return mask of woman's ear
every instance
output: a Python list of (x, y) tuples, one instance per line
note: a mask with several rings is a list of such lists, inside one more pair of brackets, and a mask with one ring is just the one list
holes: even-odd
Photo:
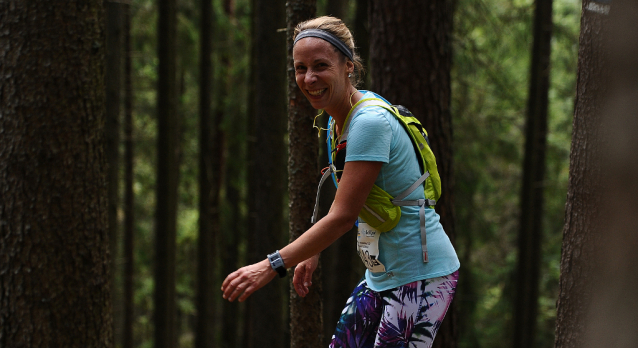
[(354, 63), (352, 61), (348, 60), (346, 62), (346, 70), (348, 74), (350, 74), (354, 73)]

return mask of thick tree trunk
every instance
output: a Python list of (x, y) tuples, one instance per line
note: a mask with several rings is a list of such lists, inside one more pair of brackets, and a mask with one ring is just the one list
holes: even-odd
[[(316, 134), (312, 127), (314, 117), (316, 112), (296, 85), (292, 53), (293, 44), (292, 37), (297, 24), (316, 15), (316, 0), (291, 0), (286, 3), (287, 13), (288, 87), (288, 114), (289, 156), (288, 163), (289, 183), (288, 190), (289, 194), (290, 218), (289, 225), (291, 242), (312, 226), (309, 219), (312, 215), (314, 203), (313, 194), (316, 190), (319, 170), (317, 165), (318, 147)], [(313, 290), (304, 298), (297, 296), (291, 282), (290, 294), (291, 348), (310, 348), (323, 346), (323, 337), (321, 267), (318, 267), (312, 278)]]
[(549, 82), (552, 27), (552, 0), (536, 0), (530, 78), (525, 136), (526, 136), (523, 170), (523, 177), (520, 208), (520, 221), (518, 241), (518, 261), (516, 273), (516, 290), (514, 306), (514, 331), (512, 347), (519, 348), (528, 348), (535, 347), (541, 253), (545, 169)]
[(154, 344), (155, 348), (162, 348), (175, 347), (177, 340), (176, 336), (175, 271), (176, 215), (177, 186), (176, 125), (176, 86), (175, 82), (176, 62), (175, 40), (176, 20), (176, 5), (175, 0), (159, 0), (158, 35), (158, 59), (159, 57), (157, 106), (158, 118), (158, 137), (157, 188), (155, 227), (156, 246), (154, 315), (153, 320), (155, 325)]
[(111, 294), (114, 308), (114, 324), (115, 342), (119, 341), (119, 336), (121, 332), (121, 301), (119, 301), (119, 287), (116, 281), (117, 265), (116, 261), (118, 252), (118, 234), (119, 182), (120, 156), (119, 152), (120, 142), (120, 129), (121, 79), (122, 71), (121, 67), (122, 55), (122, 6), (119, 2), (105, 1), (106, 19), (105, 81), (106, 95), (106, 121), (105, 125), (106, 141), (106, 154), (108, 166), (107, 176), (108, 198), (108, 210), (110, 249), (112, 264)]
[(0, 116), (0, 268), (0, 347), (111, 347), (113, 343), (113, 323), (110, 292), (110, 270), (106, 175), (107, 167), (104, 149), (104, 11), (102, 1), (40, 2), (3, 2), (0, 6)]
[[(452, 153), (452, 132), (450, 108), (450, 85), (452, 17), (453, 9), (451, 0), (413, 1), (390, 2), (377, 0), (371, 0), (369, 11), (370, 25), (371, 89), (379, 93), (392, 103), (406, 106), (412, 113), (418, 117), (428, 132), (442, 182), (442, 196), (436, 206), (443, 226), (451, 241), (454, 242), (454, 211)], [(453, 302), (435, 340), (434, 347), (457, 347), (457, 341), (455, 303)]]
[(609, 10), (609, 5), (589, 0), (584, 0), (583, 4), (579, 52), (578, 77), (570, 159), (570, 173), (566, 206), (561, 259), (560, 291), (557, 304), (555, 348), (581, 347), (584, 343), (587, 304), (592, 301), (593, 260), (597, 259), (602, 236), (598, 231), (596, 225), (600, 203), (600, 186), (606, 182), (601, 179), (601, 169), (599, 165), (600, 148), (599, 133), (601, 124), (602, 98), (606, 90), (604, 81), (607, 68), (604, 63), (604, 35), (607, 18), (604, 9)]
[(635, 64), (638, 60), (638, 3), (634, 0), (614, 0), (610, 13), (608, 41), (610, 44), (608, 65), (611, 69), (612, 82), (606, 98), (602, 120), (607, 131), (604, 135), (604, 157), (603, 166), (610, 187), (602, 193), (606, 208), (601, 217), (602, 233), (605, 243), (595, 270), (596, 280), (590, 305), (583, 346), (587, 348), (600, 347), (631, 348), (638, 342), (638, 332), (635, 326), (638, 316), (638, 254), (635, 249), (638, 243), (638, 185), (636, 181), (638, 144), (635, 140), (638, 135), (638, 119), (635, 114), (638, 109), (638, 68)]
[[(286, 127), (286, 57), (285, 34), (276, 31), (285, 26), (285, 0), (253, 0), (252, 81), (253, 90), (252, 107), (249, 135), (248, 168), (248, 243), (249, 248), (247, 263), (257, 262), (284, 245), (285, 239), (284, 212), (284, 203), (286, 183), (286, 152), (284, 138)], [(284, 347), (285, 329), (283, 319), (285, 282), (275, 279), (248, 299), (248, 347), (262, 347), (266, 341), (269, 347)], [(267, 320), (262, 313), (268, 313)]]
[(134, 166), (133, 162), (134, 154), (133, 131), (133, 96), (131, 76), (132, 72), (131, 51), (131, 25), (130, 5), (126, 4), (124, 8), (124, 47), (125, 51), (124, 72), (124, 145), (125, 148), (124, 161), (125, 172), (124, 177), (124, 234), (123, 257), (124, 276), (123, 277), (123, 313), (122, 348), (133, 348), (134, 298), (134, 235), (135, 231), (134, 208), (133, 173)]
[[(369, 21), (369, 0), (356, 0), (356, 10), (353, 29), (353, 33), (356, 47), (366, 69), (368, 72), (370, 68), (369, 60), (370, 54)], [(363, 85), (360, 87), (366, 88), (369, 84), (369, 74), (366, 74)]]

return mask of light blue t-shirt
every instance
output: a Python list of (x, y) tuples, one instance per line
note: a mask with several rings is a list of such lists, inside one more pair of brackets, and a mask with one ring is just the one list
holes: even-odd
[[(425, 209), (427, 245), (429, 263), (423, 263), (421, 244), (419, 206), (401, 206), (402, 213), (400, 221), (394, 229), (381, 234), (379, 242), (379, 261), (385, 265), (386, 272), (373, 273), (367, 269), (365, 276), (369, 287), (375, 291), (388, 290), (414, 281), (448, 275), (459, 269), (460, 264), (455, 251), (439, 220), (439, 216), (434, 209)], [(394, 197), (403, 192), (421, 176), (417, 157), (409, 136), (400, 123), (391, 113), (380, 107), (364, 107), (356, 115), (352, 115), (347, 142), (346, 161), (373, 161), (384, 162), (375, 184)], [(423, 199), (424, 195), (422, 188), (413, 191), (405, 200)], [(382, 98), (373, 92), (363, 91), (365, 98)]]

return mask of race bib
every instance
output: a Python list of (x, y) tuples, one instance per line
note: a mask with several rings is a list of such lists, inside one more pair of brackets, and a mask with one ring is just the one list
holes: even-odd
[(379, 252), (379, 239), (381, 232), (370, 226), (366, 223), (359, 221), (357, 239), (357, 250), (360, 257), (367, 269), (368, 269), (372, 272), (385, 272), (385, 266), (378, 260)]

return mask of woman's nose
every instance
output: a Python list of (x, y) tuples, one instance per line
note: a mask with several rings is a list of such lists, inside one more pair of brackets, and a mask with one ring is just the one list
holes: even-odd
[(316, 81), (316, 75), (313, 71), (309, 69), (306, 73), (305, 76), (305, 81), (303, 81), (307, 84), (310, 84)]

